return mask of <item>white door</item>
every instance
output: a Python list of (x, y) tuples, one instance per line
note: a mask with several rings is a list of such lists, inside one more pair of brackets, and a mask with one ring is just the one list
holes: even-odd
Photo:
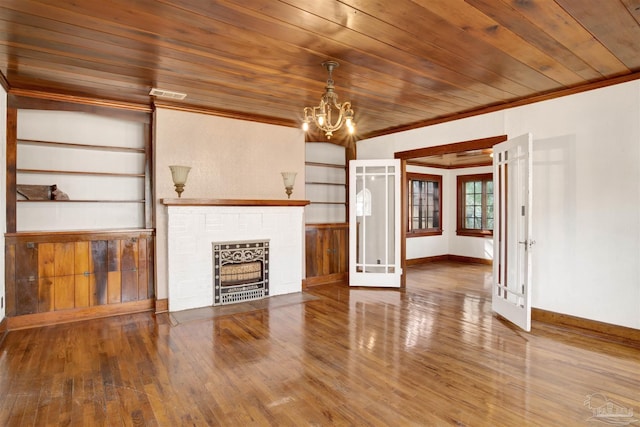
[(400, 287), (401, 268), (400, 259), (400, 160), (392, 159), (388, 160), (351, 160), (349, 167), (349, 234), (349, 285), (354, 286)]
[(531, 323), (531, 249), (534, 242), (531, 237), (532, 179), (532, 134), (526, 134), (495, 145), (493, 149), (494, 211), (494, 244), (492, 310), (526, 331), (530, 331)]

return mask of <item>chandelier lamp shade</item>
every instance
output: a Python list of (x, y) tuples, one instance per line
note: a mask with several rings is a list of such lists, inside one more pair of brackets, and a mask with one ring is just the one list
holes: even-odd
[(333, 133), (341, 128), (343, 124), (347, 127), (349, 133), (354, 135), (355, 131), (354, 113), (351, 107), (351, 103), (347, 101), (342, 103), (338, 103), (338, 96), (335, 92), (334, 82), (332, 76), (332, 71), (340, 65), (335, 61), (326, 61), (321, 63), (328, 73), (328, 77), (325, 89), (318, 106), (304, 108), (303, 130), (308, 132), (310, 123), (313, 122), (317, 128), (324, 132), (327, 139), (331, 139)]

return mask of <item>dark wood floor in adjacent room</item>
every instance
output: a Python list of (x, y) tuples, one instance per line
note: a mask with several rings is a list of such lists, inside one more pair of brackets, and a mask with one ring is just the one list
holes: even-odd
[(0, 426), (96, 425), (183, 426), (335, 426), (347, 425), (398, 426), (460, 426), (587, 425), (595, 407), (608, 401), (640, 413), (640, 346), (534, 322), (532, 333), (521, 332), (492, 315), (489, 288), (492, 273), (489, 266), (443, 262), (410, 267), (407, 290), (350, 289), (344, 285), (321, 285), (308, 291), (318, 298), (248, 312), (172, 324), (168, 315), (139, 314), (10, 332), (0, 347)]

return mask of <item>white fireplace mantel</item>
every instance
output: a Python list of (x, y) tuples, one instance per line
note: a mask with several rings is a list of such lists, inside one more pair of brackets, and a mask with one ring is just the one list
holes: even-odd
[(270, 296), (302, 291), (302, 271), (304, 260), (304, 207), (310, 202), (305, 200), (240, 200), (218, 199), (163, 199), (162, 203), (167, 207), (168, 265), (168, 297), (169, 311), (176, 311), (213, 305), (213, 281), (212, 242), (255, 240), (270, 240)]

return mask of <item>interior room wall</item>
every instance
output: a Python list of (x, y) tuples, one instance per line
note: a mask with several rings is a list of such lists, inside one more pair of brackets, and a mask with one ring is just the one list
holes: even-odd
[(176, 198), (169, 168), (172, 164), (192, 166), (182, 198), (237, 199), (287, 199), (281, 174), (284, 171), (295, 171), (297, 175), (291, 199), (305, 200), (305, 151), (304, 134), (301, 129), (230, 119), (210, 115), (159, 108), (155, 111), (154, 150), (154, 197), (156, 212), (156, 269), (157, 299), (167, 298), (167, 231), (166, 208), (160, 201), (165, 198)]
[(358, 158), (391, 158), (395, 152), (505, 134), (513, 138), (530, 131), (533, 136), (533, 236), (537, 242), (532, 251), (533, 263), (532, 301), (533, 307), (608, 323), (640, 329), (640, 80), (630, 82), (515, 108), (366, 140), (360, 141), (357, 148)]
[(489, 260), (493, 259), (493, 239), (482, 237), (458, 236), (456, 232), (457, 224), (457, 177), (461, 175), (468, 175), (488, 173), (492, 173), (493, 170), (491, 166), (457, 169), (448, 170), (449, 184), (446, 188), (448, 196), (448, 202), (446, 213), (450, 226), (446, 229), (449, 244), (448, 253), (452, 255)]

